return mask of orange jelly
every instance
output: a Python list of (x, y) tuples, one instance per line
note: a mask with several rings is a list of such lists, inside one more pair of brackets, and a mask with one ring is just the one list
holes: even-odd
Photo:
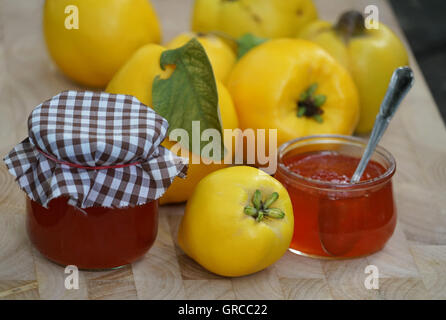
[(298, 139), (281, 148), (279, 159), (279, 167), (275, 177), (287, 188), (293, 205), (295, 224), (294, 234), (290, 248), (294, 252), (311, 256), (331, 258), (346, 258), (367, 255), (382, 249), (395, 230), (396, 214), (393, 197), (391, 178), (395, 169), (393, 157), (382, 148), (378, 148), (368, 165), (359, 183), (353, 184), (349, 182), (359, 162), (365, 142), (356, 138), (337, 136), (324, 136), (318, 139), (313, 137)]
[(74, 265), (82, 269), (105, 269), (119, 267), (133, 262), (144, 255), (150, 248), (154, 242), (157, 234), (158, 220), (158, 206), (157, 201), (152, 201), (143, 205), (125, 208), (115, 208), (95, 207), (80, 209), (67, 204), (67, 198), (55, 198), (49, 204), (48, 209), (29, 199), (27, 201), (27, 229), (31, 241), (42, 254), (49, 259), (61, 265)]

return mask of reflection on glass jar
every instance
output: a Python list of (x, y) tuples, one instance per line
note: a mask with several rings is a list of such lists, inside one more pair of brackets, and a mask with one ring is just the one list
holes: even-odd
[(287, 189), (292, 200), (295, 220), (295, 228), (290, 250), (296, 253), (317, 257), (332, 258), (347, 258), (363, 256), (381, 250), (392, 235), (396, 224), (396, 212), (393, 197), (391, 178), (395, 172), (395, 161), (391, 154), (382, 147), (377, 148), (360, 182), (352, 185), (349, 181), (355, 170), (366, 144), (365, 140), (348, 136), (322, 135), (296, 139), (282, 145), (279, 149), (278, 169), (275, 176)]
[(125, 208), (115, 208), (95, 207), (80, 209), (67, 204), (67, 198), (60, 197), (52, 200), (47, 209), (34, 201), (27, 199), (27, 229), (31, 241), (42, 254), (49, 259), (61, 265), (75, 265), (81, 269), (105, 269), (118, 267), (131, 263), (140, 258), (150, 249), (156, 239), (158, 224), (158, 201), (152, 201), (142, 205)]

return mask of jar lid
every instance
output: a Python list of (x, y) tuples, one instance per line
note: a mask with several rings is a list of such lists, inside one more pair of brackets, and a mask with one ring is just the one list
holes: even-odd
[(68, 203), (76, 207), (85, 208), (98, 206), (119, 208), (143, 204), (161, 197), (176, 176), (184, 177), (187, 169), (187, 159), (179, 157), (160, 145), (166, 136), (168, 127), (167, 121), (133, 96), (86, 91), (65, 91), (42, 103), (33, 110), (28, 120), (29, 136), (12, 150), (4, 159), (10, 173), (16, 177), (18, 183), (31, 199), (46, 207), (52, 199), (63, 196), (68, 197)]

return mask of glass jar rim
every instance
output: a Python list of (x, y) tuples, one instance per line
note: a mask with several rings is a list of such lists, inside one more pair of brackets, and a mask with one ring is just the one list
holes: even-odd
[(278, 149), (278, 165), (279, 169), (285, 172), (289, 176), (302, 182), (305, 182), (315, 187), (319, 187), (333, 189), (358, 189), (369, 188), (373, 186), (381, 184), (391, 178), (395, 172), (396, 168), (396, 162), (392, 154), (388, 150), (381, 146), (377, 146), (374, 152), (380, 155), (390, 164), (384, 173), (375, 178), (354, 183), (344, 183), (325, 181), (309, 178), (292, 171), (282, 162), (283, 157), (287, 152), (284, 151), (291, 145), (308, 140), (315, 140), (317, 141), (325, 139), (343, 139), (347, 141), (343, 144), (352, 143), (360, 147), (358, 144), (362, 144), (364, 149), (367, 144), (367, 139), (346, 135), (324, 134), (320, 135), (313, 135), (296, 138), (282, 144)]

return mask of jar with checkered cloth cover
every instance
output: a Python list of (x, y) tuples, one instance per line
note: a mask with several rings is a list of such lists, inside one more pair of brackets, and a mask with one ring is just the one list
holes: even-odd
[(168, 127), (167, 121), (133, 96), (100, 92), (82, 91), (65, 91), (38, 105), (32, 112), (28, 120), (29, 136), (12, 150), (4, 159), (10, 173), (15, 176), (19, 185), (31, 199), (46, 207), (51, 200), (63, 196), (69, 198), (68, 203), (79, 208), (100, 207), (120, 208), (144, 204), (161, 197), (176, 176), (184, 177), (187, 169), (187, 159), (178, 157), (160, 145), (166, 136)]

